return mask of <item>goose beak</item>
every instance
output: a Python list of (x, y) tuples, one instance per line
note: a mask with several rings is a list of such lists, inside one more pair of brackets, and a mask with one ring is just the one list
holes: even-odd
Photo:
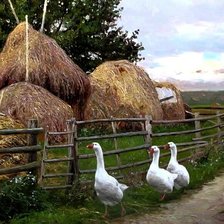
[(87, 148), (92, 149), (93, 149), (93, 144), (90, 144), (86, 146)]
[(163, 148), (166, 150), (169, 150), (170, 148), (169, 144), (166, 144), (166, 146), (165, 144)]
[(153, 157), (154, 149), (153, 148), (149, 148), (148, 152), (150, 155), (150, 157)]

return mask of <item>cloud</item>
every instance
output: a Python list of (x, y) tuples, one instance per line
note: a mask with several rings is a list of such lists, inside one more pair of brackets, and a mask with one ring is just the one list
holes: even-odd
[[(213, 69), (218, 71), (224, 68), (224, 16), (223, 10), (224, 6), (224, 0), (215, 1), (213, 0), (159, 0), (139, 0), (138, 2), (130, 0), (122, 0), (121, 3), (124, 8), (120, 23), (124, 29), (132, 32), (133, 30), (140, 29), (140, 34), (138, 40), (143, 43), (145, 49), (142, 55), (147, 59), (139, 64), (149, 70), (158, 77), (168, 76), (183, 78), (184, 75), (192, 79), (213, 79), (222, 79), (221, 73), (214, 73)], [(202, 73), (195, 73), (196, 70), (202, 70)]]
[(176, 4), (180, 4), (186, 6), (191, 6), (193, 4), (193, 0), (172, 0), (172, 2)]
[(184, 23), (176, 25), (175, 30), (176, 28), (177, 34), (183, 37), (187, 36), (191, 38), (192, 39), (196, 39), (200, 38), (205, 34), (212, 31), (214, 26), (214, 24), (210, 22), (200, 21), (197, 22), (193, 24), (185, 23)]
[(208, 52), (204, 53), (200, 52), (185, 52), (178, 55), (173, 56), (161, 57), (153, 59), (151, 63), (144, 62), (140, 63), (146, 70), (150, 75), (150, 77), (156, 80), (161, 81), (167, 80), (171, 77), (176, 79), (188, 81), (196, 80), (213, 81), (217, 82), (224, 81), (223, 71), (224, 65), (223, 63), (224, 59), (224, 53), (220, 54), (216, 54)]

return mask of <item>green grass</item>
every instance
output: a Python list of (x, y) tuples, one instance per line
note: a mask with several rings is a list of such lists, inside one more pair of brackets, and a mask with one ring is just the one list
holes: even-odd
[(220, 105), (224, 105), (224, 100), (223, 95), (224, 91), (182, 91), (181, 94), (183, 98), (184, 102), (185, 102), (190, 105), (194, 105), (197, 106), (200, 104), (207, 105), (211, 105), (215, 103), (219, 103)]

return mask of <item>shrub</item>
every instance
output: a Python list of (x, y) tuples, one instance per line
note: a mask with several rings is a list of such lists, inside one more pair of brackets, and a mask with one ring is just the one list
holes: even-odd
[(33, 211), (37, 211), (41, 210), (45, 208), (49, 205), (47, 201), (48, 194), (37, 186), (35, 176), (29, 174), (22, 177), (20, 176), (4, 182), (0, 183), (0, 220), (6, 221), (10, 219), (17, 214), (26, 213)]

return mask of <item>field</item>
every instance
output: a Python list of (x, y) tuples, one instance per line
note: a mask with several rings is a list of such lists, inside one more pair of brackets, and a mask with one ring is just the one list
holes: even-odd
[(183, 99), (186, 103), (192, 106), (205, 105), (210, 106), (216, 104), (224, 105), (224, 91), (187, 91), (183, 91), (185, 92), (181, 92)]

